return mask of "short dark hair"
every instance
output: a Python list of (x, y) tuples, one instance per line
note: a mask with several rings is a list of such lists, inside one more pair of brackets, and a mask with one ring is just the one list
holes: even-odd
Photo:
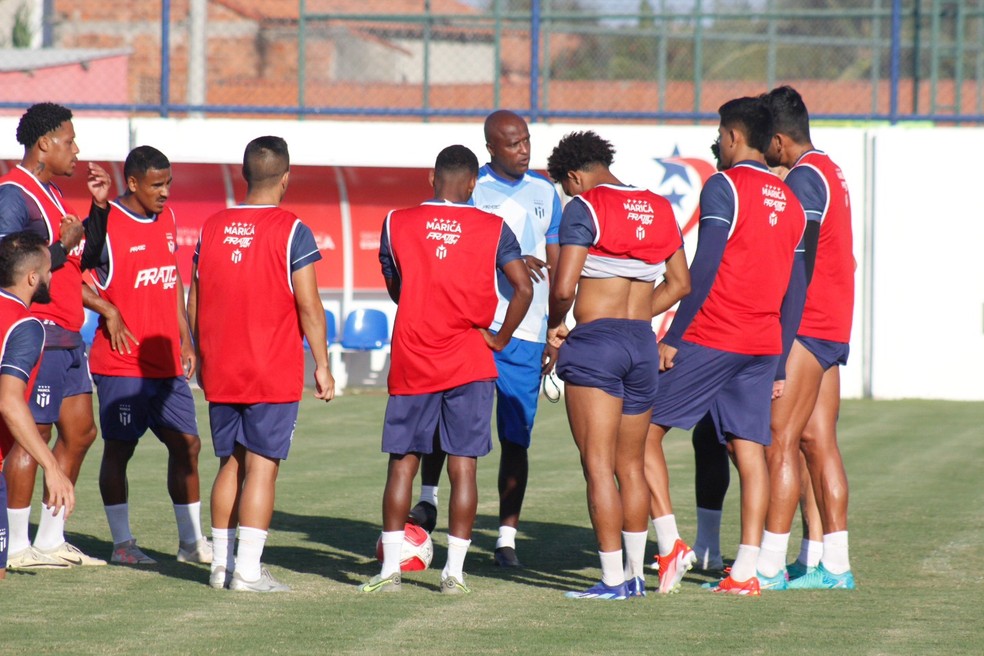
[(145, 145), (134, 148), (128, 155), (125, 161), (123, 171), (125, 180), (132, 176), (143, 175), (150, 170), (165, 170), (171, 168), (171, 164), (168, 159), (162, 152), (151, 146)]
[(790, 86), (786, 85), (775, 88), (763, 96), (773, 116), (775, 133), (785, 134), (798, 144), (806, 144), (811, 142), (809, 116), (807, 108), (800, 94)]
[(745, 135), (747, 144), (752, 148), (764, 153), (768, 150), (772, 138), (775, 134), (772, 115), (767, 103), (760, 97), (744, 97), (730, 100), (719, 108), (720, 124), (727, 129), (737, 129)]
[(479, 166), (477, 156), (467, 147), (455, 144), (444, 148), (437, 156), (434, 169), (436, 178), (441, 178), (446, 175), (465, 173), (471, 175), (477, 175)]
[(32, 148), (40, 138), (55, 130), (65, 122), (72, 120), (72, 112), (68, 108), (54, 103), (46, 102), (33, 105), (27, 109), (20, 119), (16, 133), (16, 140), (26, 148)]
[(0, 287), (8, 288), (15, 285), (18, 277), (22, 273), (24, 262), (33, 257), (42, 256), (47, 249), (47, 239), (37, 233), (29, 231), (22, 231), (6, 235), (0, 242)]
[(283, 138), (276, 136), (263, 136), (252, 140), (247, 146), (244, 153), (242, 173), (249, 187), (260, 186), (280, 179), (289, 169), (290, 162), (287, 143)]
[(548, 173), (554, 181), (559, 182), (566, 179), (569, 172), (574, 171), (587, 170), (599, 165), (609, 167), (614, 160), (615, 150), (611, 143), (591, 130), (579, 132), (573, 132), (565, 135), (553, 150), (548, 159), (547, 165)]

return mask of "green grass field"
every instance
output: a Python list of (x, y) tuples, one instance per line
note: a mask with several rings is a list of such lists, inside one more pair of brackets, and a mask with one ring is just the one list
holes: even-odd
[[(584, 485), (562, 404), (542, 403), (531, 454), (531, 479), (517, 548), (527, 569), (505, 574), (491, 564), (497, 525), (496, 452), (480, 462), (480, 513), (466, 567), (473, 595), (449, 598), (438, 593), (439, 568), (445, 561), (447, 480), (441, 482), (442, 515), (435, 533), (435, 568), (406, 576), (402, 595), (361, 596), (355, 586), (378, 571), (374, 556), (386, 459), (378, 449), (385, 395), (345, 395), (328, 405), (305, 400), (290, 459), (282, 465), (276, 512), (263, 560), (294, 591), (283, 595), (251, 595), (207, 588), (207, 567), (175, 563), (176, 529), (165, 487), (165, 449), (151, 436), (146, 437), (130, 467), (131, 522), (142, 548), (161, 563), (149, 568), (114, 566), (21, 574), (12, 571), (0, 585), (0, 651), (4, 654), (225, 654), (238, 653), (401, 654), (405, 653), (558, 654), (660, 653), (668, 654), (984, 654), (984, 487), (982, 483), (984, 404), (909, 401), (891, 402), (849, 401), (843, 405), (840, 438), (851, 484), (851, 556), (860, 589), (852, 592), (778, 592), (755, 598), (721, 597), (700, 589), (703, 577), (688, 575), (679, 594), (613, 603), (565, 600), (562, 591), (592, 584), (601, 576), (584, 499)], [(96, 485), (102, 443), (97, 442), (89, 455), (78, 486), (78, 507), (68, 526), (69, 539), (88, 552), (108, 558), (111, 540)], [(695, 531), (689, 434), (675, 430), (666, 441), (678, 519), (684, 537), (691, 540)], [(737, 546), (738, 498), (735, 475), (723, 528), (725, 557), (733, 557)], [(205, 438), (201, 463), (205, 523), (208, 527), (207, 493), (216, 469), (204, 412), (199, 415)]]

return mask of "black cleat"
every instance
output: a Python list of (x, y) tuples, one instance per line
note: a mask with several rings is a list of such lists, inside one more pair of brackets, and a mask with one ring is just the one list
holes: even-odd
[(436, 526), (437, 516), (437, 508), (431, 503), (424, 501), (420, 501), (412, 508), (408, 514), (408, 521), (423, 528), (428, 533), (432, 533)]
[(522, 568), (523, 566), (518, 559), (515, 549), (512, 547), (501, 547), (494, 550), (494, 562), (496, 566), (507, 568)]

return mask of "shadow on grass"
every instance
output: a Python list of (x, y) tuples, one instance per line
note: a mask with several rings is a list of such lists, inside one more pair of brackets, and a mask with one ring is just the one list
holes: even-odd
[[(469, 574), (503, 579), (530, 586), (566, 590), (585, 588), (597, 582), (592, 576), (586, 576), (583, 569), (598, 567), (595, 538), (592, 529), (562, 524), (531, 521), (523, 521), (517, 549), (524, 568), (504, 569), (495, 566), (492, 556), (499, 519), (494, 516), (479, 516), (476, 520), (472, 545), (465, 563), (465, 571)], [(318, 575), (346, 584), (358, 584), (378, 573), (379, 565), (375, 556), (375, 548), (380, 530), (379, 524), (343, 518), (301, 515), (275, 510), (271, 530), (297, 533), (310, 542), (323, 545), (323, 549), (269, 545), (264, 552), (264, 561), (293, 571)], [(447, 557), (446, 537), (439, 528), (435, 533), (433, 568), (442, 568)]]

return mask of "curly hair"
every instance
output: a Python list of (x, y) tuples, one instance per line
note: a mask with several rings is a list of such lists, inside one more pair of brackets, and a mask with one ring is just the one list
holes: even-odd
[(65, 122), (72, 120), (72, 111), (65, 107), (54, 103), (45, 102), (33, 105), (22, 115), (17, 128), (16, 136), (18, 143), (29, 149), (33, 147), (39, 139), (55, 130)]
[(614, 160), (615, 150), (610, 142), (602, 138), (593, 131), (573, 132), (565, 135), (553, 150), (548, 159), (547, 165), (548, 173), (554, 181), (559, 182), (566, 179), (569, 172), (587, 170), (597, 165), (610, 166)]

